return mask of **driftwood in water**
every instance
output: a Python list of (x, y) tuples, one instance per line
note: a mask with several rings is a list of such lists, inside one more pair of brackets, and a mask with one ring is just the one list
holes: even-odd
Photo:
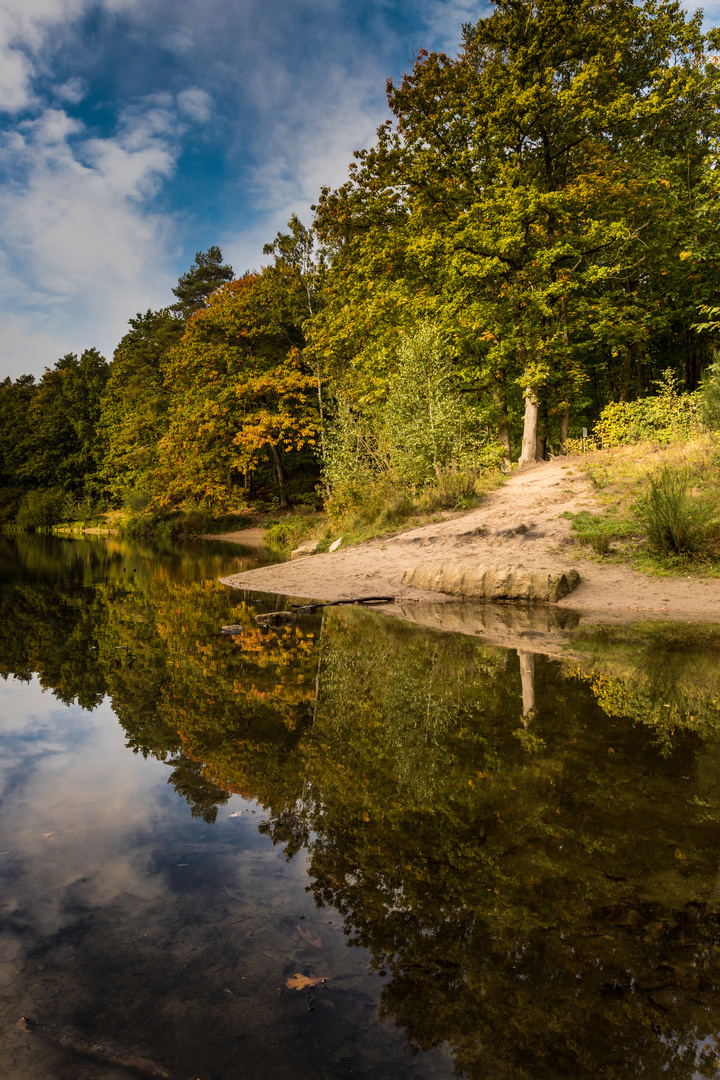
[(20, 1029), (31, 1032), (59, 1046), (69, 1052), (103, 1064), (116, 1066), (133, 1072), (137, 1075), (155, 1080), (186, 1080), (169, 1071), (161, 1064), (153, 1060), (122, 1051), (107, 1045), (92, 1042), (62, 1029), (43, 1024), (26, 1017), (21, 1017), (16, 1026)]
[[(295, 622), (298, 614), (311, 614), (321, 608), (333, 606), (350, 605), (362, 605), (394, 602), (396, 598), (385, 596), (350, 598), (336, 601), (320, 602), (301, 605), (291, 605), (288, 610), (258, 614), (253, 617), (257, 623), (264, 626), (278, 628), (288, 626)], [(236, 636), (242, 633), (242, 627), (238, 624), (221, 626), (221, 634), (229, 636)]]
[(386, 596), (377, 596), (373, 597), (350, 598), (341, 600), (315, 603), (297, 606), (292, 605), (290, 609), (300, 614), (306, 614), (313, 613), (320, 608), (334, 606), (384, 603), (391, 603), (395, 602), (395, 596), (390, 597)]
[(284, 627), (290, 625), (296, 621), (296, 614), (292, 611), (280, 611), (254, 615), (255, 621), (261, 625), (273, 627)]

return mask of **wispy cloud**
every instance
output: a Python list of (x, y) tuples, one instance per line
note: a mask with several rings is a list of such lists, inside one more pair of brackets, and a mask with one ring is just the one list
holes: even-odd
[(98, 343), (107, 350), (119, 339), (129, 314), (160, 299), (162, 280), (171, 223), (161, 215), (145, 213), (143, 204), (174, 171), (178, 150), (177, 134), (181, 125), (173, 102), (152, 100), (122, 116), (115, 134), (104, 139), (90, 135), (82, 123), (61, 109), (50, 108), (7, 135), (0, 148), (0, 164), (7, 179), (0, 197), (3, 241), (7, 248), (5, 296), (13, 295), (13, 333), (3, 333), (3, 349), (15, 375), (23, 365), (23, 328), (35, 372), (38, 348), (56, 342), (55, 354), (46, 355), (43, 364), (52, 364), (60, 353)]

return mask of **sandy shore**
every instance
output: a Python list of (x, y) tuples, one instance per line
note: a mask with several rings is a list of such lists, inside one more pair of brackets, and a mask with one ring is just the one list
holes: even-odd
[[(442, 601), (465, 605), (456, 598), (403, 586), (402, 579), (407, 569), (423, 561), (467, 563), (477, 565), (517, 565), (550, 572), (572, 568), (579, 570), (582, 584), (553, 609), (577, 613), (581, 622), (606, 622), (651, 619), (720, 622), (720, 578), (664, 578), (642, 574), (630, 569), (577, 556), (578, 548), (570, 537), (570, 522), (561, 515), (566, 511), (599, 510), (588, 482), (571, 457), (538, 464), (512, 476), (502, 488), (488, 495), (479, 508), (385, 539), (373, 540), (355, 547), (251, 570), (221, 580), (234, 588), (320, 600), (331, 600), (384, 594), (395, 596), (394, 614), (410, 610), (415, 602), (432, 603), (435, 612)], [(226, 536), (244, 543), (241, 533)]]

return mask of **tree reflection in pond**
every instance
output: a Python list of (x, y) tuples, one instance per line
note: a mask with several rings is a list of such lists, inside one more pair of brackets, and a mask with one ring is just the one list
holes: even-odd
[[(370, 949), (377, 970), (388, 974), (380, 1008), (422, 1050), (449, 1042), (458, 1073), (476, 1078), (611, 1077), (703, 1078), (716, 1075), (720, 922), (720, 671), (717, 632), (651, 628), (575, 635), (566, 662), (491, 647), (476, 638), (421, 628), (358, 609), (332, 609), (277, 631), (257, 626), (254, 606), (210, 580), (209, 567), (189, 574), (135, 557), (129, 578), (124, 554), (110, 546), (75, 551), (60, 587), (44, 578), (41, 567), (16, 590), (5, 590), (0, 659), (5, 675), (36, 671), (60, 699), (92, 703), (107, 694), (134, 750), (167, 762), (176, 791), (209, 823), (232, 791), (259, 800), (268, 812), (262, 828), (290, 857), (306, 847), (315, 901), (341, 911), (349, 940)], [(89, 603), (79, 604), (73, 582), (94, 580)], [(219, 626), (230, 621), (243, 627), (236, 639), (219, 637)]]

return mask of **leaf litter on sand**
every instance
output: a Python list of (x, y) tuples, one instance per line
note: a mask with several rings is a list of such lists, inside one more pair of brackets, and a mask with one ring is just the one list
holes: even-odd
[(329, 977), (314, 977), (306, 976), (298, 973), (286, 981), (285, 986), (289, 988), (301, 990), (309, 987), (313, 987), (323, 982), (327, 981)]

